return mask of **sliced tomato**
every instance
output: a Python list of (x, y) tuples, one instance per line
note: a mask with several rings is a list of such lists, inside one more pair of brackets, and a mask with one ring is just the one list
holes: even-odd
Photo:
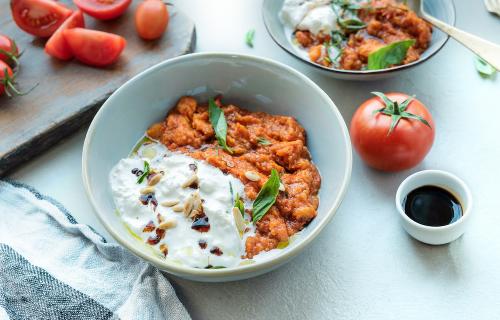
[(97, 19), (103, 20), (107, 20), (116, 18), (123, 14), (131, 3), (132, 0), (74, 0), (74, 2), (82, 11), (91, 16)]
[(63, 35), (63, 31), (67, 29), (77, 28), (82, 28), (85, 26), (83, 14), (80, 10), (77, 10), (63, 23), (51, 37), (47, 42), (45, 46), (45, 52), (50, 55), (56, 58), (63, 60), (68, 60), (72, 58), (73, 54)]
[(59, 3), (51, 0), (11, 0), (10, 3), (12, 13), (14, 21), (24, 31), (33, 35), (46, 38), (51, 36), (67, 18), (71, 15), (72, 11)]
[(101, 67), (107, 66), (115, 62), (119, 57), (126, 45), (126, 41), (123, 37), (110, 33), (80, 28), (69, 29), (63, 30), (63, 34), (66, 41), (74, 55), (79, 61), (92, 66)]

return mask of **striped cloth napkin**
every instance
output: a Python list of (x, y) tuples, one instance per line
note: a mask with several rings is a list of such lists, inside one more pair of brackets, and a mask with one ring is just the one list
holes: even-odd
[(189, 315), (177, 297), (171, 285), (159, 270), (131, 254), (120, 246), (109, 243), (89, 226), (80, 224), (57, 202), (40, 194), (31, 188), (14, 182), (0, 181), (0, 319), (31, 319), (176, 319), (190, 319)]

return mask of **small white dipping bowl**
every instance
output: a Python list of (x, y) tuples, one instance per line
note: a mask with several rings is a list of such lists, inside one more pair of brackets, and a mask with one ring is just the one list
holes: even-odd
[[(89, 199), (102, 224), (115, 240), (135, 254), (164, 271), (192, 280), (216, 282), (243, 279), (267, 272), (285, 263), (304, 249), (320, 232), (332, 218), (344, 197), (351, 176), (352, 158), (351, 146), (347, 128), (341, 114), (327, 94), (307, 77), (286, 65), (263, 58), (234, 54), (212, 53), (201, 53), (183, 56), (163, 62), (134, 77), (113, 93), (101, 108), (90, 125), (85, 141), (82, 160), (84, 185)], [(250, 110), (295, 117), (307, 132), (307, 142), (313, 160), (322, 175), (322, 185), (319, 193), (320, 201), (317, 217), (279, 254), (267, 260), (248, 265), (222, 269), (197, 269), (174, 263), (157, 256), (144, 248), (144, 244), (133, 238), (115, 212), (115, 207), (108, 180), (110, 170), (122, 158), (127, 157), (135, 143), (140, 139), (151, 124), (163, 120), (171, 107), (184, 95), (192, 95), (202, 102), (217, 94), (222, 94), (224, 103), (232, 103)]]
[[(397, 191), (395, 200), (397, 209), (399, 213), (403, 227), (414, 238), (422, 242), (433, 245), (442, 245), (454, 241), (464, 233), (470, 217), (472, 205), (472, 199), (470, 191), (466, 184), (459, 178), (452, 174), (444, 171), (436, 170), (426, 170), (415, 173), (404, 180), (399, 187)], [(429, 185), (440, 187), (448, 191), (455, 196), (462, 206), (463, 215), (457, 221), (445, 226), (435, 227), (423, 225), (414, 221), (407, 216), (403, 207), (403, 202), (406, 196), (412, 191), (420, 187)]]

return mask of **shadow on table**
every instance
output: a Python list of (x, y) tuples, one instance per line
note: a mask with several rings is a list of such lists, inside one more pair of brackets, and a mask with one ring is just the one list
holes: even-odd
[[(234, 319), (237, 314), (240, 319), (263, 319), (264, 314), (267, 319), (306, 319), (312, 316), (326, 318), (330, 311), (321, 309), (317, 296), (306, 294), (313, 288), (335, 287), (339, 287), (335, 279), (322, 279), (319, 275), (312, 271), (319, 267), (324, 268), (321, 261), (313, 259), (313, 250), (310, 248), (302, 253), (299, 258), (269, 273), (253, 278), (240, 281), (220, 283), (198, 283), (174, 277), (168, 276), (178, 295), (194, 319)], [(335, 303), (332, 298), (331, 305)], [(298, 301), (297, 297), (302, 297)]]
[(414, 239), (410, 235), (406, 234), (406, 239), (409, 243), (408, 247), (412, 249), (414, 254), (418, 258), (414, 260), (420, 262), (422, 269), (428, 272), (428, 276), (432, 277), (436, 276), (443, 277), (450, 281), (460, 281), (461, 267), (464, 264), (456, 260), (464, 256), (464, 255), (459, 252), (463, 246), (461, 245), (462, 237), (448, 244), (436, 246), (437, 245), (429, 245)]

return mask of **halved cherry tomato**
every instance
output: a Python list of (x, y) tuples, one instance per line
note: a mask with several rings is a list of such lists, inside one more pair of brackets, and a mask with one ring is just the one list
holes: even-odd
[(0, 61), (4, 61), (5, 62), (10, 66), (15, 66), (17, 63), (17, 59), (19, 56), (19, 51), (17, 46), (14, 40), (4, 35), (0, 35)]
[(47, 42), (45, 46), (45, 52), (50, 55), (56, 58), (63, 60), (68, 60), (72, 58), (73, 54), (65, 39), (63, 35), (63, 31), (67, 29), (75, 28), (79, 27), (83, 28), (85, 26), (83, 14), (80, 10), (77, 10), (63, 23), (51, 37)]
[(13, 18), (16, 24), (24, 31), (33, 35), (41, 37), (50, 37), (69, 16), (71, 15), (72, 11), (59, 3), (51, 0), (11, 0), (10, 3)]
[(74, 0), (75, 5), (79, 7), (82, 11), (91, 16), (97, 19), (103, 20), (107, 20), (116, 18), (123, 14), (126, 10), (130, 4), (132, 0)]
[(169, 20), (169, 14), (166, 5), (160, 0), (147, 0), (140, 3), (137, 8), (135, 14), (135, 23), (137, 32), (140, 37), (147, 40), (152, 40), (160, 38), (167, 28)]
[(92, 66), (101, 67), (107, 66), (115, 62), (118, 58), (126, 45), (126, 41), (123, 37), (110, 33), (80, 28), (69, 29), (63, 30), (63, 34), (66, 41), (74, 55), (79, 61)]
[(351, 138), (354, 147), (362, 159), (370, 166), (383, 171), (398, 171), (411, 168), (420, 163), (431, 149), (435, 135), (433, 119), (426, 107), (419, 100), (402, 93), (389, 93), (385, 94), (374, 92), (377, 96), (366, 101), (358, 108), (353, 117), (350, 128)]

